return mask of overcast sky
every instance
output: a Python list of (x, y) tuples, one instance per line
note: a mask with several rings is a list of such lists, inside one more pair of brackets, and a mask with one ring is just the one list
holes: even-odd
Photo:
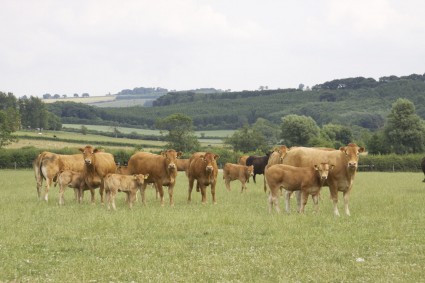
[(71, 95), (87, 92), (92, 96), (102, 95), (136, 87), (159, 87), (178, 90), (212, 87), (217, 89), (254, 90), (267, 85), (270, 89), (283, 88), (296, 88), (300, 83), (310, 86), (335, 79), (360, 76), (376, 78), (391, 75), (400, 76), (425, 73), (425, 0), (193, 0), (71, 0), (0, 0), (0, 91), (13, 93), (17, 96), (41, 96), (46, 93)]

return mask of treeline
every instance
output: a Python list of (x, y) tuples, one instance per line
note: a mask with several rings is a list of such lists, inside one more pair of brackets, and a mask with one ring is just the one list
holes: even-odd
[(116, 93), (117, 96), (126, 95), (142, 95), (151, 94), (162, 95), (167, 93), (169, 89), (157, 87), (156, 88), (152, 87), (151, 88), (143, 87), (135, 87), (137, 88), (130, 89), (126, 89), (119, 91), (121, 92)]
[(381, 78), (378, 82), (372, 79), (356, 78), (336, 80), (315, 86), (313, 90), (286, 89), (214, 93), (176, 92), (162, 96), (155, 101), (153, 107), (99, 108), (68, 102), (58, 102), (48, 105), (51, 111), (62, 118), (62, 123), (73, 123), (80, 124), (87, 123), (103, 125), (107, 125), (113, 122), (121, 126), (141, 128), (154, 128), (156, 120), (166, 117), (174, 113), (183, 113), (191, 117), (196, 130), (237, 129), (247, 124), (251, 125), (261, 118), (265, 119), (273, 123), (280, 124), (282, 117), (292, 114), (309, 116), (313, 118), (319, 126), (325, 125), (330, 123), (363, 128), (373, 131), (383, 126), (392, 104), (399, 98), (409, 99), (416, 107), (416, 113), (425, 120), (425, 80), (423, 75), (412, 75), (404, 77), (391, 76)]
[[(391, 154), (387, 155), (369, 155), (360, 157), (358, 171), (399, 172), (420, 172), (421, 170), (420, 163), (422, 158), (422, 154), (412, 154), (402, 155)], [(31, 168), (34, 159), (44, 150), (31, 147), (25, 147), (27, 148), (18, 149), (0, 150), (0, 169)], [(214, 153), (219, 154), (220, 158), (218, 162), (219, 167), (222, 168), (226, 162), (236, 163), (241, 153), (228, 150), (228, 149), (221, 148), (219, 149), (214, 149)], [(137, 150), (136, 148), (133, 150), (110, 150), (106, 148), (106, 151), (112, 153), (116, 162), (124, 165)], [(77, 148), (47, 149), (46, 150), (59, 154), (76, 154), (80, 153)], [(191, 153), (185, 153), (184, 158), (188, 158)], [(160, 149), (153, 153), (159, 154), (162, 150)]]

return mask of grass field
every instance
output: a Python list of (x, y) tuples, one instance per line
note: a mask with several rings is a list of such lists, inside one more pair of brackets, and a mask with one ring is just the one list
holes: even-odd
[(53, 103), (58, 101), (61, 102), (67, 102), (84, 103), (86, 104), (104, 102), (113, 101), (117, 98), (116, 97), (112, 95), (108, 95), (110, 96), (96, 96), (88, 97), (82, 98), (84, 97), (75, 97), (71, 96), (66, 98), (62, 98), (54, 99), (55, 98), (47, 99), (43, 99), (44, 104), (45, 103)]
[(125, 205), (123, 194), (119, 195), (116, 211), (107, 211), (104, 205), (88, 203), (88, 193), (83, 204), (74, 203), (71, 188), (66, 191), (64, 207), (57, 206), (57, 187), (50, 192), (50, 203), (37, 200), (33, 172), (29, 170), (0, 171), (0, 216), (2, 228), (0, 232), (0, 282), (184, 282), (351, 282), (425, 282), (425, 186), (422, 173), (358, 173), (351, 198), (351, 217), (344, 216), (340, 202), (341, 218), (334, 217), (327, 187), (323, 190), (319, 213), (313, 214), (311, 199), (307, 205), (305, 215), (268, 213), (262, 178), (248, 184), (248, 191), (241, 195), (239, 182), (231, 182), (232, 191), (226, 192), (220, 173), (217, 188), (217, 204), (212, 206), (210, 194), (207, 205), (200, 204), (200, 195), (194, 191), (192, 204), (187, 203), (187, 177), (179, 173), (175, 190), (175, 207), (161, 207), (155, 198), (153, 189), (148, 189), (147, 206), (137, 205), (131, 210)]

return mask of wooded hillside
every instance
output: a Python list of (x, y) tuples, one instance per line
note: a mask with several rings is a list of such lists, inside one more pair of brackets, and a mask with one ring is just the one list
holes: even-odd
[(172, 92), (160, 97), (153, 103), (153, 107), (99, 108), (76, 103), (59, 102), (48, 105), (50, 111), (61, 117), (63, 123), (110, 124), (115, 123), (121, 126), (148, 128), (154, 127), (155, 121), (175, 113), (183, 113), (192, 117), (196, 129), (236, 129), (248, 123), (252, 124), (259, 118), (264, 118), (275, 123), (280, 123), (282, 117), (291, 114), (310, 116), (320, 125), (332, 123), (350, 126), (354, 125), (373, 130), (382, 127), (392, 105), (397, 98), (406, 98), (415, 104), (417, 114), (425, 120), (425, 76), (413, 74), (405, 77), (390, 76), (381, 78), (377, 81), (371, 78), (360, 77), (335, 80), (314, 86), (311, 90), (287, 89), (214, 93)]

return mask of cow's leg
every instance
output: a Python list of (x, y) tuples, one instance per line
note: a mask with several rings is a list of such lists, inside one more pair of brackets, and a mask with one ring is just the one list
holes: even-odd
[(241, 192), (242, 194), (244, 190), (247, 190), (246, 183), (242, 181), (241, 180), (242, 185)]
[(225, 184), (227, 191), (231, 191), (230, 184), (230, 178), (225, 178)]
[[(91, 203), (94, 204), (95, 204), (95, 190), (92, 188), (90, 188), (91, 198)], [(103, 192), (101, 195), (101, 198), (103, 198)], [(102, 202), (103, 204), (103, 201)]]
[(102, 204), (104, 204), (104, 184), (103, 179), (101, 179), (99, 193), (100, 193), (101, 203)]
[(48, 192), (49, 194), (50, 187), (53, 181), (52, 178), (46, 178), (46, 180), (45, 193), (44, 198), (47, 203), (48, 200)]
[(338, 208), (338, 192), (337, 188), (331, 188), (330, 186), (330, 192), (331, 198), (333, 202), (333, 207), (334, 215), (336, 216), (340, 216), (340, 214)]
[(79, 188), (74, 188), (74, 201), (77, 202), (78, 202)]
[(107, 208), (109, 211), (111, 208), (111, 200), (112, 202), (111, 195), (111, 190), (107, 190), (106, 192), (106, 196)]
[(170, 202), (170, 206), (174, 206), (173, 195), (174, 184), (170, 184), (168, 187), (169, 196)]
[(116, 208), (115, 199), (117, 192), (114, 188), (114, 190), (110, 191), (110, 196), (112, 204), (112, 207), (115, 212)]
[(67, 187), (62, 184), (60, 184), (59, 193), (59, 205), (64, 205), (64, 194), (65, 188), (65, 187)]
[(302, 190), (301, 193), (301, 205), (299, 211), (300, 213), (304, 213), (304, 210), (308, 200), (308, 196), (309, 196), (308, 192), (304, 190)]
[(197, 181), (197, 185), (198, 185), (201, 192), (202, 200), (202, 204), (206, 204), (206, 186), (204, 184), (200, 185)]
[(347, 216), (350, 216), (349, 203), (350, 191), (345, 191), (347, 192), (343, 192), (344, 204), (345, 212)]
[(301, 195), (301, 191), (295, 191), (296, 198), (297, 204), (297, 211), (300, 212), (301, 206), (301, 201), (302, 197)]
[(128, 193), (129, 204), (129, 208), (132, 209), (133, 203), (135, 202), (136, 196), (136, 191), (132, 190)]
[(41, 194), (43, 179), (41, 176), (36, 176), (36, 186), (38, 199), (41, 200)]
[(253, 178), (255, 184), (256, 182), (256, 174), (254, 172)]
[(216, 183), (215, 180), (212, 184), (211, 182), (211, 192), (213, 204), (217, 204), (216, 200), (215, 191)]
[(160, 202), (161, 206), (164, 206), (164, 193), (162, 184), (158, 184), (160, 183), (156, 184), (156, 186), (158, 190), (160, 198)]
[(194, 183), (194, 179), (190, 178), (189, 177), (189, 181), (188, 196), (188, 202), (191, 202), (191, 195), (193, 188)]
[(279, 203), (278, 198), (279, 200), (279, 197), (276, 192), (276, 189), (272, 189), (270, 186), (269, 199), (269, 213), (271, 213), (273, 206), (274, 206), (277, 213), (280, 213)]
[(319, 207), (318, 205), (320, 193), (318, 191), (318, 193), (313, 195), (312, 197), (314, 205), (314, 212), (318, 213), (319, 211)]
[(147, 185), (147, 183), (145, 183), (141, 186), (140, 190), (141, 198), (143, 205), (146, 205), (145, 192)]
[(290, 213), (290, 201), (292, 193), (291, 191), (285, 190), (285, 209), (287, 213)]

